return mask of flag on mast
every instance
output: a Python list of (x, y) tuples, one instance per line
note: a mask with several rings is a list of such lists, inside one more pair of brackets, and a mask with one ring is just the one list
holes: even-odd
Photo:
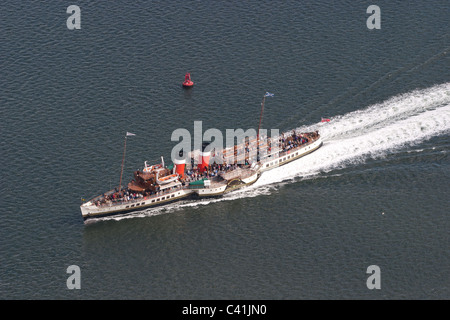
[(274, 94), (267, 92), (265, 93), (265, 97), (273, 97), (274, 95)]
[(126, 136), (135, 136), (135, 134), (128, 132), (127, 131)]

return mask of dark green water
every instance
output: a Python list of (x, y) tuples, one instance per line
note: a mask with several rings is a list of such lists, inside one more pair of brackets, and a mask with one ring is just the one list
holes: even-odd
[[(341, 1), (170, 1), (76, 1), (81, 9), (81, 30), (67, 30), (67, 3), (3, 1), (0, 5), (0, 82), (1, 140), (0, 299), (450, 299), (449, 213), (450, 83), (448, 1), (378, 1), (374, 3)], [(118, 185), (124, 134), (128, 131), (137, 135), (128, 139), (124, 177), (126, 181), (145, 161), (158, 162), (161, 154), (170, 159), (172, 132), (178, 128), (193, 130), (194, 121), (203, 121), (203, 128), (257, 128), (261, 98), (266, 91), (276, 94), (266, 104), (263, 127), (284, 130), (295, 128), (319, 129), (324, 139), (323, 147), (307, 157), (264, 174), (254, 186), (219, 199), (180, 203), (84, 225), (79, 207), (81, 198), (88, 198)], [(368, 30), (366, 8), (373, 3), (381, 8), (381, 30)], [(67, 290), (67, 266), (78, 265), (81, 270), (81, 290)], [(379, 265), (381, 272), (381, 290), (369, 290), (366, 285), (369, 265)], [(191, 91), (182, 90), (181, 83), (189, 70), (196, 85)], [(331, 123), (319, 124), (321, 117), (331, 117)]]

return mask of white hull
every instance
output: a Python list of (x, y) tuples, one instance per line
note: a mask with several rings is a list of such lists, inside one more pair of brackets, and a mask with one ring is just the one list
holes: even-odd
[(254, 173), (254, 174), (246, 178), (238, 179), (238, 184), (234, 186), (231, 182), (224, 184), (207, 188), (197, 189), (195, 191), (199, 196), (204, 197), (218, 196), (223, 194), (224, 193), (232, 191), (238, 188), (240, 188), (251, 184), (255, 182), (256, 182), (259, 177), (258, 171)]
[(200, 189), (195, 190), (195, 191), (199, 196), (203, 197), (216, 196), (220, 195), (224, 193), (227, 187), (227, 184), (216, 187), (212, 187), (208, 188)]
[(316, 150), (322, 145), (322, 140), (320, 136), (317, 140), (309, 144), (307, 144), (295, 149), (290, 152), (284, 153), (275, 157), (266, 158), (261, 161), (260, 166), (258, 170), (261, 173), (265, 171), (270, 170), (298, 159)]
[(91, 218), (102, 217), (114, 214), (124, 213), (130, 211), (138, 209), (143, 209), (163, 205), (175, 201), (179, 200), (188, 196), (193, 193), (193, 190), (187, 189), (180, 189), (164, 194), (158, 195), (154, 195), (150, 197), (145, 197), (137, 199), (124, 202), (120, 204), (109, 204), (98, 206), (90, 202), (84, 203), (81, 207), (82, 215), (83, 219)]

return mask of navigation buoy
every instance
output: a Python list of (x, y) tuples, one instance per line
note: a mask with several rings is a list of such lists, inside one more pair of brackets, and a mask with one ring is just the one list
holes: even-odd
[(190, 73), (186, 73), (184, 82), (182, 83), (184, 84), (182, 84), (184, 88), (191, 88), (194, 84), (195, 83), (191, 80), (191, 76)]

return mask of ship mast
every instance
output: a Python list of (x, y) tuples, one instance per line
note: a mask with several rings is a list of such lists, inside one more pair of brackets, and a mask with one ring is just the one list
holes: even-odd
[(264, 108), (265, 99), (266, 95), (264, 95), (261, 105), (261, 110), (260, 115), (258, 128), (257, 135), (257, 139), (259, 142), (259, 136), (260, 130)]
[(258, 128), (257, 135), (257, 162), (261, 161), (260, 160), (259, 147), (259, 140), (260, 130), (262, 119), (264, 109), (265, 99), (267, 97), (272, 97), (275, 95), (268, 92), (267, 91), (263, 97), (263, 99), (261, 105), (261, 110), (260, 115)]
[(126, 147), (127, 137), (130, 136), (134, 136), (135, 134), (127, 132), (125, 136), (124, 147), (123, 156), (122, 160), (121, 171), (119, 185), (119, 191), (118, 189), (119, 193), (121, 190), (122, 178), (123, 174), (124, 160), (125, 162)]

